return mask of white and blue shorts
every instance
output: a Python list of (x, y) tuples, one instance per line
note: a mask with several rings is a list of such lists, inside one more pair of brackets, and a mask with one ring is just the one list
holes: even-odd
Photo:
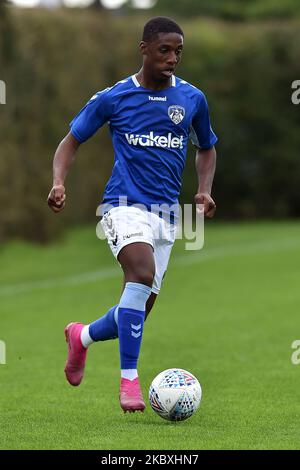
[(122, 248), (129, 244), (139, 242), (150, 244), (153, 249), (155, 264), (155, 275), (152, 287), (152, 293), (159, 294), (162, 281), (166, 272), (171, 252), (176, 236), (176, 225), (169, 222), (154, 213), (140, 209), (134, 206), (117, 206), (105, 213), (101, 221), (101, 225), (111, 250), (116, 259)]

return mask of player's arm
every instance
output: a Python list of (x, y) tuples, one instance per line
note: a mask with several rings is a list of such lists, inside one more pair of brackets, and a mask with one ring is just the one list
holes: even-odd
[(76, 152), (80, 144), (80, 142), (76, 140), (74, 136), (69, 132), (66, 136), (60, 143), (55, 153), (53, 161), (53, 186), (48, 196), (47, 202), (50, 208), (55, 212), (59, 212), (64, 208), (66, 196), (65, 191), (64, 182), (69, 170), (71, 165), (74, 160)]
[(112, 114), (113, 106), (109, 93), (110, 87), (100, 92), (97, 92), (80, 111), (75, 117), (70, 124), (70, 131), (59, 145), (54, 156), (53, 167), (53, 186), (48, 197), (48, 204), (54, 212), (59, 212), (64, 208), (66, 199), (64, 182), (75, 156), (75, 154), (80, 144), (86, 141), (95, 134), (95, 133), (105, 122), (109, 121)]
[(216, 205), (214, 201), (211, 196), (212, 187), (216, 166), (216, 151), (213, 145), (210, 149), (197, 149), (196, 156), (196, 170), (198, 178), (198, 188), (197, 193), (195, 196), (195, 200), (196, 204), (204, 204), (204, 215), (209, 218), (211, 218), (214, 216), (216, 209)]

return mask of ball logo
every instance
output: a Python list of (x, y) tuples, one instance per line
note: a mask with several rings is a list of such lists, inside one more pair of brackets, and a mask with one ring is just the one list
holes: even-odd
[(168, 108), (168, 114), (170, 118), (175, 124), (179, 124), (183, 119), (185, 115), (185, 109), (181, 106), (177, 105), (173, 105)]

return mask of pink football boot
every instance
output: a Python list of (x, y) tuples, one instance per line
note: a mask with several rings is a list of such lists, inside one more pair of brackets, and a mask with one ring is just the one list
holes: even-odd
[(66, 377), (69, 383), (74, 386), (78, 386), (80, 384), (83, 377), (86, 358), (87, 350), (82, 344), (81, 339), (81, 331), (85, 324), (79, 323), (71, 323), (67, 325), (64, 331), (65, 333), (66, 341), (68, 344), (68, 357), (66, 363), (65, 369), (64, 369)]
[(145, 404), (143, 399), (138, 377), (131, 381), (125, 378), (121, 378), (120, 391), (120, 405), (124, 412), (132, 412), (139, 411), (143, 412), (145, 408)]

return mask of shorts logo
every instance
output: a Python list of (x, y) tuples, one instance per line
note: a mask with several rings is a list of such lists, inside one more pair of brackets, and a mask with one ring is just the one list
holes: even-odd
[(133, 233), (124, 235), (123, 238), (123, 240), (130, 239), (128, 238), (135, 237), (141, 237), (143, 236), (143, 232), (141, 231), (139, 232)]
[(168, 114), (170, 118), (175, 124), (179, 124), (183, 119), (185, 115), (185, 109), (181, 106), (177, 105), (173, 105), (168, 108)]

